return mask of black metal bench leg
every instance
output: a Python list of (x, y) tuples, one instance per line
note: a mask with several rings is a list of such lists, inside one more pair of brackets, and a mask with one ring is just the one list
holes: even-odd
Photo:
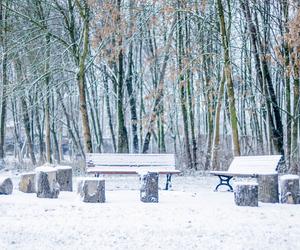
[(165, 190), (169, 190), (169, 187), (173, 187), (172, 186), (171, 180), (172, 174), (167, 174), (166, 176), (167, 180), (166, 178), (166, 183)]
[(220, 182), (216, 187), (214, 191), (218, 191), (218, 188), (221, 186), (228, 186), (229, 188), (228, 192), (229, 191), (231, 191), (232, 193), (233, 189), (229, 182), (233, 177), (234, 176), (218, 176), (220, 181)]

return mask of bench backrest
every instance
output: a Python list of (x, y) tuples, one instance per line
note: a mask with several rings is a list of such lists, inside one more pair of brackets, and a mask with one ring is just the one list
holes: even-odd
[(244, 156), (234, 157), (233, 161), (229, 167), (228, 172), (234, 173), (249, 174), (265, 174), (272, 173), (276, 172), (277, 168), (277, 167), (282, 156), (280, 155), (263, 155), (261, 156)]
[(106, 154), (96, 153), (86, 154), (86, 161), (87, 167), (92, 166), (116, 166), (120, 167), (125, 166), (153, 166), (164, 167), (162, 166), (171, 167), (175, 167), (175, 154)]

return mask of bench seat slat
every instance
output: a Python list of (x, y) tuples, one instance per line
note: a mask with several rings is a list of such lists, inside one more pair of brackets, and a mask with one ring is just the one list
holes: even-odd
[(258, 156), (235, 156), (234, 159), (237, 160), (247, 160), (264, 161), (268, 161), (273, 160), (278, 161), (280, 160), (282, 156), (280, 155), (262, 155)]
[(236, 172), (220, 171), (210, 171), (211, 174), (218, 176), (222, 176), (239, 177), (255, 177), (260, 174), (262, 175), (265, 174), (271, 174), (276, 172), (255, 173), (247, 172), (248, 173)]
[(158, 166), (165, 165), (175, 165), (175, 156), (172, 154), (100, 154), (95, 153), (91, 154), (87, 154), (86, 159), (87, 164), (91, 162), (92, 162), (96, 165), (109, 165), (113, 166), (117, 165), (122, 166), (122, 165), (126, 166), (131, 165), (141, 166), (145, 165), (152, 166), (160, 165)]
[(115, 174), (113, 173), (124, 174), (136, 174), (140, 172), (148, 171), (157, 172), (162, 174), (171, 173), (180, 173), (180, 171), (179, 170), (175, 170), (175, 168), (169, 167), (126, 167), (122, 166), (121, 168), (117, 166), (99, 167), (96, 166), (96, 167), (87, 168), (87, 172), (90, 173), (108, 173)]

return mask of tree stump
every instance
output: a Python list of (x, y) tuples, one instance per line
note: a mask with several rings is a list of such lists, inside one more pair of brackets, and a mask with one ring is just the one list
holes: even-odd
[(250, 206), (255, 207), (253, 206), (258, 206), (258, 183), (253, 181), (251, 182), (245, 182), (239, 181), (241, 182), (236, 182), (234, 186), (234, 196), (235, 204), (239, 206)]
[(105, 194), (105, 180), (100, 178), (85, 178), (80, 180), (79, 179), (78, 188), (78, 192), (80, 195), (80, 197), (83, 202), (94, 203), (104, 203), (106, 199)]
[(59, 183), (60, 187), (60, 191), (73, 191), (72, 184), (72, 167), (68, 166), (58, 166), (56, 167), (57, 171), (57, 182)]
[(295, 175), (282, 175), (284, 176), (280, 176), (279, 181), (280, 179), (280, 199), (281, 203), (292, 204), (298, 204), (300, 203), (299, 184), (299, 176)]
[(5, 177), (0, 177), (0, 195), (8, 195), (12, 194), (13, 188), (13, 184), (11, 178)]
[(35, 172), (30, 172), (28, 173), (24, 173), (20, 175), (19, 189), (21, 192), (28, 193), (34, 193), (36, 192), (35, 187), (35, 176), (36, 176)]
[(141, 188), (140, 189), (140, 199), (142, 202), (151, 203), (156, 203), (159, 201), (158, 194), (158, 180), (159, 174), (155, 172), (147, 172), (145, 173), (140, 173)]
[(35, 169), (36, 171), (36, 189), (37, 197), (42, 198), (58, 198), (59, 193), (60, 189), (59, 190), (59, 185), (56, 178), (57, 171), (55, 168), (51, 167), (39, 167)]
[(258, 177), (258, 200), (262, 202), (269, 203), (277, 203), (279, 202), (278, 183), (278, 174), (276, 173), (272, 173), (274, 174), (260, 174)]

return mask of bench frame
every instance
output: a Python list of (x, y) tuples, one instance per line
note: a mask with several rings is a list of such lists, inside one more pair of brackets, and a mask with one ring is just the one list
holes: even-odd
[[(213, 175), (218, 176), (219, 180), (219, 185), (218, 183), (213, 191), (218, 191), (219, 186), (227, 186), (232, 193), (233, 187), (231, 186), (230, 181), (233, 177), (246, 177), (257, 178), (259, 174), (264, 174), (277, 172), (282, 156), (280, 155), (266, 155), (264, 156), (245, 156), (235, 157), (229, 167), (227, 171), (209, 171)], [(251, 160), (255, 162), (255, 161), (259, 160), (258, 165), (254, 166), (256, 168), (251, 169), (247, 169), (242, 165), (247, 165), (247, 162), (251, 162)], [(264, 163), (270, 165), (266, 171), (263, 167)]]
[(180, 171), (175, 169), (175, 158), (174, 154), (110, 154), (92, 153), (86, 155), (86, 172), (91, 173), (98, 177), (101, 175), (110, 174), (138, 174), (144, 172), (155, 172), (159, 174), (166, 174), (166, 179), (165, 190), (169, 190), (172, 185), (172, 174), (180, 174)]

